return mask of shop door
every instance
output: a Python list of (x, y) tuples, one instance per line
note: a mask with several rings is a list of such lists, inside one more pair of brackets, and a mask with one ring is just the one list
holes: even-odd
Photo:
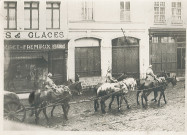
[(49, 52), (49, 72), (51, 72), (53, 76), (52, 78), (56, 85), (59, 85), (64, 83), (67, 79), (66, 64), (67, 58), (66, 54), (68, 53), (64, 50), (60, 50), (56, 51), (53, 51)]
[(96, 76), (100, 76), (101, 74), (101, 64), (100, 51), (100, 47), (79, 47), (75, 48), (75, 71), (77, 75), (78, 73), (81, 77)]
[(175, 43), (151, 43), (150, 46), (150, 52), (151, 56), (150, 57), (151, 63), (153, 66), (153, 70), (155, 73), (159, 73), (165, 70), (165, 71), (170, 72), (176, 72), (177, 66), (176, 68), (177, 62), (176, 46)]
[(139, 46), (137, 45), (128, 46), (130, 45), (125, 45), (123, 46), (114, 46), (112, 49), (112, 73), (114, 77), (118, 77), (120, 75), (125, 72), (128, 76), (135, 77), (139, 77)]

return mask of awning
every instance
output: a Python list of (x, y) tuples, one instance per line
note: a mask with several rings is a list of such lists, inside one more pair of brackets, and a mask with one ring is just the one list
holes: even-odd
[(149, 29), (149, 34), (155, 36), (186, 36), (186, 29), (184, 28), (155, 28), (153, 27)]

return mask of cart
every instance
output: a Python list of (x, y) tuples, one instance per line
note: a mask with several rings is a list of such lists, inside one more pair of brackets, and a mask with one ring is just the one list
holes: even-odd
[(19, 97), (15, 94), (17, 93), (6, 91), (4, 91), (4, 118), (9, 120), (20, 121), (18, 122), (23, 122), (26, 116), (26, 110), (24, 106), (20, 101)]

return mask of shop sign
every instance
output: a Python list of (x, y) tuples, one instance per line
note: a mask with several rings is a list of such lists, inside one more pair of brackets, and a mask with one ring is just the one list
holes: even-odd
[(5, 50), (47, 50), (62, 49), (66, 49), (66, 45), (64, 44), (35, 44), (31, 45), (5, 45)]
[(7, 31), (6, 33), (5, 31), (4, 38), (7, 39), (63, 39), (64, 37), (64, 32), (60, 31), (47, 31), (43, 32), (39, 31), (31, 31), (27, 32), (27, 31), (22, 32), (12, 31)]

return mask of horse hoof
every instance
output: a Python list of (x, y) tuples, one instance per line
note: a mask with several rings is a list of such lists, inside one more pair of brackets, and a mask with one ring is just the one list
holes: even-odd
[(165, 101), (165, 104), (167, 104), (167, 101)]

